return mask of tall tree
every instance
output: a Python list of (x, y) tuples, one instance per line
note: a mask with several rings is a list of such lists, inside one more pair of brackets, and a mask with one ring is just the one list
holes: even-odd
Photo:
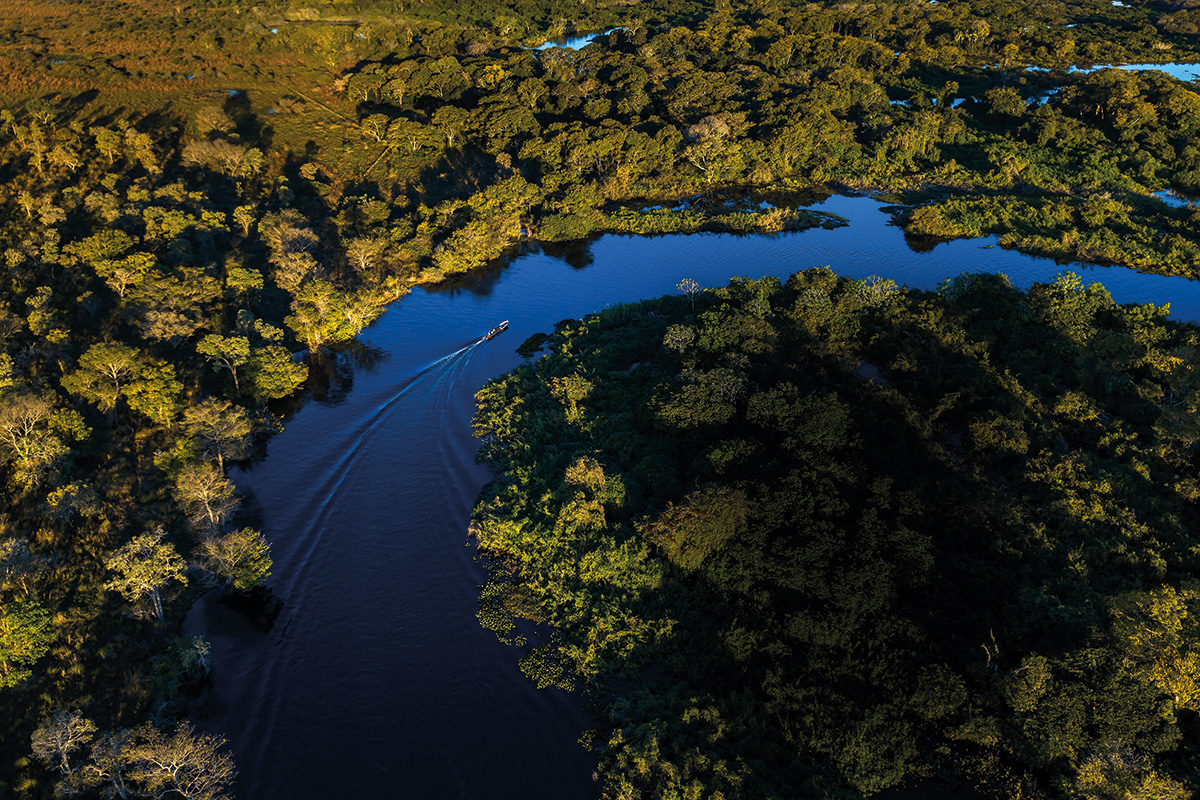
[(200, 444), (205, 453), (217, 459), (219, 472), (224, 473), (224, 458), (229, 457), (235, 459), (245, 458), (248, 453), (252, 428), (251, 422), (244, 409), (223, 400), (209, 398), (189, 407), (184, 413), (184, 427)]
[(93, 345), (80, 357), (75, 370), (63, 378), (63, 385), (67, 391), (85, 398), (112, 417), (119, 401), (123, 396), (131, 408), (160, 424), (169, 424), (178, 412), (179, 406), (178, 397), (183, 388), (170, 364), (153, 364), (134, 348), (117, 342), (102, 342)]
[(244, 528), (219, 537), (206, 540), (201, 546), (205, 566), (214, 576), (228, 587), (239, 592), (245, 592), (264, 583), (270, 575), (272, 563), (269, 553), (269, 545), (261, 532), (250, 528)]
[(25, 391), (11, 390), (0, 394), (0, 463), (12, 463), (17, 482), (29, 488), (37, 486), (66, 459), (70, 452), (69, 442), (86, 438), (87, 429), (79, 415), (73, 411), (56, 409), (52, 396)]
[(176, 796), (189, 800), (220, 800), (231, 797), (230, 791), (237, 774), (232, 757), (222, 749), (226, 743), (223, 738), (209, 734), (197, 734), (189, 722), (185, 721), (169, 734), (149, 724), (134, 731), (130, 741), (122, 750), (122, 758), (130, 763), (129, 776), (148, 797), (161, 798)]
[(222, 336), (218, 334), (208, 334), (196, 345), (196, 351), (207, 358), (216, 368), (228, 370), (233, 380), (236, 392), (240, 394), (240, 385), (238, 377), (238, 370), (249, 362), (251, 354), (249, 338), (241, 336)]
[(183, 507), (194, 529), (203, 537), (213, 537), (219, 534), (235, 511), (239, 503), (234, 486), (214, 464), (206, 463), (188, 465), (183, 468), (176, 480), (176, 496)]
[(63, 378), (63, 386), (70, 392), (93, 402), (99, 409), (112, 415), (119, 400), (127, 390), (127, 386), (141, 370), (142, 364), (138, 351), (134, 348), (117, 342), (102, 342), (93, 345), (80, 357), (75, 370)]
[(84, 717), (79, 710), (59, 710), (35, 730), (31, 738), (32, 749), (35, 756), (49, 765), (53, 766), (66, 776), (72, 775), (80, 766), (72, 762), (71, 756), (92, 741), (97, 730), (95, 723)]
[(118, 592), (129, 601), (136, 604), (148, 600), (154, 615), (160, 622), (164, 618), (160, 590), (173, 581), (187, 584), (186, 565), (172, 544), (162, 542), (165, 535), (161, 528), (149, 532), (135, 536), (131, 541), (108, 556), (105, 560), (106, 569), (117, 574), (106, 583), (106, 588)]

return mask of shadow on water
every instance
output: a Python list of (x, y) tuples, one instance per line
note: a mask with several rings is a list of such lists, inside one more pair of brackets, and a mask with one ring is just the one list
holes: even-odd
[(230, 618), (242, 621), (256, 633), (265, 634), (271, 631), (284, 608), (285, 602), (268, 588), (259, 587), (247, 594), (235, 593), (223, 594), (215, 603), (234, 616)]
[(518, 259), (531, 253), (538, 252), (538, 246), (531, 240), (526, 240), (506, 250), (504, 254), (482, 266), (468, 272), (452, 274), (435, 284), (421, 286), (428, 294), (445, 294), (453, 298), (468, 294), (482, 299), (490, 296), (499, 282), (504, 272)]
[(390, 356), (384, 350), (359, 340), (336, 345), (318, 358), (305, 357), (310, 371), (306, 387), (308, 396), (322, 405), (337, 405), (342, 403), (353, 388), (356, 375), (360, 373), (371, 373)]
[(599, 234), (587, 238), (558, 242), (541, 242), (541, 251), (549, 257), (562, 261), (576, 270), (581, 270), (593, 265), (595, 260), (592, 250), (593, 243), (599, 239)]
[(904, 231), (904, 241), (910, 250), (916, 253), (927, 253), (931, 252), (939, 245), (948, 243), (952, 240), (942, 237), (927, 235), (916, 234)]

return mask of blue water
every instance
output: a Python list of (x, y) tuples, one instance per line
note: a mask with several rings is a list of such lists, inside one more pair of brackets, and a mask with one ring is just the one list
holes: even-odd
[(1173, 208), (1179, 208), (1195, 205), (1195, 199), (1183, 195), (1173, 190), (1163, 190), (1165, 191), (1154, 192), (1153, 196)]
[[(1167, 62), (1160, 63), (1098, 64), (1088, 67), (1071, 66), (1067, 69), (1069, 73), (1087, 74), (1101, 70), (1114, 68), (1129, 71), (1149, 71), (1154, 70), (1161, 71), (1179, 80), (1186, 81), (1192, 81), (1200, 79), (1200, 63)], [(1053, 71), (1048, 67), (1026, 67), (1025, 71), (1047, 73)]]
[(1164, 72), (1178, 80), (1187, 81), (1193, 81), (1200, 78), (1200, 64), (1191, 64), (1171, 62), (1163, 64), (1141, 63), (1134, 64), (1098, 65), (1088, 69), (1082, 69), (1072, 68), (1071, 71), (1088, 72), (1093, 72), (1097, 70), (1114, 67), (1129, 71), (1141, 71), (1156, 70)]
[[(233, 474), (253, 518), (271, 540), (275, 567), (270, 586), (283, 605), (276, 619), (257, 619), (217, 602), (198, 602), (185, 624), (186, 634), (203, 633), (213, 645), (214, 681), (204, 727), (228, 736), (241, 770), (239, 797), (263, 800), (346, 796), (420, 798), (595, 798), (594, 759), (574, 742), (588, 722), (576, 696), (537, 688), (517, 670), (518, 651), (502, 645), (475, 621), (477, 589), (483, 574), (467, 535), (471, 506), (489, 474), (473, 462), (477, 442), (469, 435), (474, 393), (486, 380), (521, 363), (513, 349), (532, 333), (550, 331), (555, 322), (622, 303), (672, 292), (684, 277), (708, 287), (724, 285), (731, 276), (785, 275), (820, 264), (852, 277), (880, 276), (925, 290), (962, 271), (1005, 272), (1018, 287), (1055, 278), (1064, 266), (994, 247), (995, 239), (954, 241), (917, 253), (870, 198), (833, 196), (816, 207), (850, 218), (849, 228), (760, 236), (705, 234), (649, 238), (608, 235), (555, 249), (561, 258), (534, 251), (452, 285), (413, 291), (361, 335), (362, 348), (341, 357), (327, 386), (289, 418), (285, 432), (271, 441), (266, 459)], [(1200, 286), (1185, 279), (1139, 274), (1125, 268), (1074, 267), (1086, 282), (1102, 281), (1119, 302), (1168, 303), (1178, 319), (1200, 319)], [(511, 329), (485, 344), (476, 338), (505, 318)]]
[(552, 48), (561, 48), (574, 50), (578, 50), (593, 42), (601, 36), (608, 35), (620, 28), (611, 28), (600, 33), (583, 34), (571, 37), (547, 41), (533, 49), (540, 50), (546, 50)]

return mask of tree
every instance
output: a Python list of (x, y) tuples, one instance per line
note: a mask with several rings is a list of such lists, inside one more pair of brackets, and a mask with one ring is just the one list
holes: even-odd
[(100, 126), (96, 126), (89, 129), (89, 133), (94, 137), (96, 149), (103, 155), (108, 157), (110, 166), (122, 149), (122, 141), (120, 135), (111, 129)]
[(16, 686), (32, 675), (31, 666), (46, 653), (55, 636), (50, 616), (38, 603), (28, 600), (0, 602), (0, 689)]
[(327, 344), (351, 340), (361, 329), (363, 325), (356, 321), (358, 298), (350, 297), (327, 281), (309, 281), (298, 289), (292, 305), (292, 314), (285, 318), (285, 322), (308, 348), (310, 353), (317, 354), (321, 348)]
[(689, 326), (676, 324), (668, 327), (667, 331), (663, 339), (664, 346), (682, 354), (690, 344), (695, 340), (696, 334), (694, 329)]
[(575, 374), (552, 378), (550, 382), (550, 392), (565, 408), (565, 419), (570, 424), (575, 424), (583, 419), (583, 411), (578, 404), (589, 396), (594, 388), (593, 384), (581, 375)]
[(444, 105), (434, 112), (431, 119), (434, 125), (440, 128), (446, 140), (447, 147), (453, 148), (456, 142), (467, 128), (470, 121), (470, 113), (465, 110), (453, 105)]
[(117, 295), (123, 299), (133, 290), (137, 288), (149, 278), (156, 266), (156, 260), (151, 254), (138, 252), (119, 259), (102, 259), (91, 262), (96, 272)]
[(363, 272), (375, 266), (383, 250), (386, 240), (378, 237), (359, 237), (350, 241), (346, 248), (346, 257), (352, 268), (357, 272)]
[(166, 426), (171, 424), (178, 414), (180, 407), (179, 397), (183, 389), (181, 382), (176, 379), (174, 367), (169, 364), (147, 364), (129, 387), (127, 393), (127, 401), (130, 407), (158, 424)]
[(204, 356), (217, 367), (226, 369), (233, 379), (236, 392), (240, 393), (240, 385), (238, 377), (238, 369), (247, 364), (250, 359), (250, 342), (247, 337), (239, 336), (222, 336), (218, 334), (208, 334), (196, 346), (197, 353)]
[(129, 779), (147, 796), (157, 798), (177, 796), (190, 800), (218, 800), (231, 797), (229, 793), (237, 774), (232, 757), (223, 750), (225, 739), (209, 734), (196, 734), (190, 723), (185, 721), (169, 734), (151, 725), (145, 725), (135, 730), (121, 752), (122, 759), (128, 764)]
[(255, 269), (248, 269), (235, 266), (231, 266), (226, 270), (225, 287), (234, 298), (249, 298), (253, 293), (261, 290), (264, 284), (263, 274)]
[(81, 162), (80, 155), (76, 149), (68, 145), (59, 143), (48, 153), (48, 160), (53, 164), (65, 168), (67, 171), (72, 172), (77, 169)]
[(159, 424), (169, 424), (178, 410), (178, 396), (182, 390), (182, 384), (176, 379), (174, 369), (170, 364), (151, 364), (135, 348), (116, 342), (102, 342), (93, 345), (81, 356), (74, 371), (63, 378), (63, 386), (70, 392), (93, 402), (102, 411), (108, 412), (111, 417), (120, 398), (125, 397), (130, 407)]
[(307, 380), (308, 368), (304, 363), (296, 361), (288, 349), (278, 343), (254, 348), (247, 366), (247, 374), (249, 385), (249, 393), (260, 403), (289, 396), (294, 392)]
[(691, 306), (694, 310), (695, 297), (700, 292), (700, 286), (694, 279), (688, 278), (684, 278), (676, 287), (688, 296)]
[(305, 280), (320, 267), (311, 252), (316, 246), (318, 237), (305, 225), (306, 219), (296, 211), (290, 209), (280, 213), (266, 215), (259, 224), (260, 231), (270, 250), (270, 262), (273, 268), (271, 275), (279, 287), (294, 295)]
[(360, 129), (364, 135), (376, 142), (382, 142), (387, 138), (389, 127), (391, 120), (386, 114), (371, 114), (360, 122)]
[(95, 488), (86, 482), (70, 482), (49, 492), (46, 499), (45, 511), (47, 519), (63, 524), (81, 516), (86, 517), (97, 517), (102, 509), (100, 497)]
[(400, 146), (411, 153), (416, 153), (427, 147), (440, 149), (439, 130), (432, 126), (424, 125), (417, 121), (404, 118), (400, 118), (390, 122), (386, 135), (387, 140), (394, 146)]
[(72, 775), (79, 767), (71, 762), (71, 755), (77, 751), (81, 750), (93, 739), (97, 729), (95, 723), (84, 717), (80, 711), (59, 710), (35, 730), (31, 738), (32, 749), (34, 756), (68, 776)]
[(227, 134), (233, 130), (235, 126), (234, 121), (217, 105), (206, 105), (197, 111), (195, 119), (198, 134), (205, 135), (215, 132), (221, 134)]
[(263, 153), (256, 148), (248, 148), (234, 144), (225, 140), (219, 139), (211, 141), (193, 141), (184, 148), (182, 155), (183, 163), (191, 165), (204, 166), (231, 177), (238, 178), (253, 177), (263, 166)]
[(235, 512), (239, 504), (234, 486), (215, 465), (205, 463), (185, 466), (177, 477), (175, 494), (194, 528), (204, 536), (210, 538), (217, 535)]
[(63, 247), (63, 251), (83, 260), (87, 264), (92, 265), (104, 261), (115, 259), (125, 255), (134, 245), (133, 239), (123, 231), (112, 229), (106, 229), (93, 235), (71, 243)]
[(1116, 742), (1108, 742), (1089, 755), (1078, 768), (1076, 779), (1076, 788), (1083, 800), (1184, 800), (1191, 795), (1184, 786), (1169, 777), (1160, 774), (1128, 747)]
[(74, 371), (63, 378), (63, 385), (70, 393), (79, 395), (96, 404), (100, 410), (112, 414), (120, 397), (124, 394), (127, 385), (141, 369), (142, 363), (137, 350), (127, 345), (115, 342), (102, 342), (93, 345), (81, 356)]
[(8, 591), (19, 590), (26, 596), (30, 595), (34, 587), (35, 579), (44, 572), (48, 564), (48, 559), (33, 552), (25, 540), (17, 537), (8, 537), (0, 540), (0, 591)]
[(131, 741), (132, 733), (129, 729), (105, 733), (92, 744), (88, 761), (67, 781), (62, 782), (56, 790), (61, 794), (74, 794), (97, 787), (105, 787), (104, 797), (118, 797), (125, 800), (129, 797), (126, 774), (130, 765), (123, 753)]
[(56, 409), (52, 397), (27, 391), (10, 391), (0, 394), (0, 463), (12, 463), (14, 470), (14, 478), (28, 488), (34, 488), (55, 471), (71, 452), (68, 442), (86, 438), (87, 430), (78, 414), (73, 411)]
[(729, 177), (741, 164), (740, 158), (741, 148), (732, 135), (729, 124), (716, 115), (710, 115), (685, 130), (684, 136), (691, 143), (684, 149), (684, 156), (689, 162), (703, 173), (706, 182)]
[(269, 545), (262, 533), (251, 528), (243, 528), (220, 537), (208, 539), (200, 546), (206, 569), (229, 588), (239, 592), (246, 592), (264, 583), (269, 578), (272, 561), (269, 554)]
[(689, 572), (698, 569), (707, 556), (719, 549), (746, 526), (748, 511), (747, 499), (743, 490), (720, 487), (693, 492), (679, 504), (669, 503), (666, 510), (654, 521), (642, 527), (640, 532), (646, 539), (662, 548), (665, 554), (672, 563)]
[(454, 98), (470, 87), (471, 83), (469, 77), (456, 58), (448, 55), (436, 60), (423, 63), (413, 74), (409, 84), (414, 92), (428, 96), (436, 96), (439, 102)]
[(217, 459), (219, 472), (224, 473), (224, 458), (242, 459), (248, 454), (252, 425), (244, 409), (233, 405), (227, 401), (209, 398), (187, 408), (184, 413), (184, 426), (200, 443), (204, 451)]
[(1168, 585), (1152, 591), (1128, 593), (1117, 598), (1113, 604), (1113, 634), (1122, 653), (1122, 665), (1172, 698), (1177, 708), (1200, 710), (1200, 640), (1197, 636), (1199, 628), (1195, 612), (1200, 606), (1200, 589), (1190, 588), (1178, 590)]
[(160, 589), (173, 581), (187, 583), (185, 562), (170, 543), (162, 543), (165, 533), (160, 528), (135, 536), (131, 541), (108, 556), (105, 560), (106, 568), (117, 575), (105, 584), (106, 589), (119, 592), (130, 603), (138, 603), (149, 599), (153, 614), (161, 622), (163, 617)]

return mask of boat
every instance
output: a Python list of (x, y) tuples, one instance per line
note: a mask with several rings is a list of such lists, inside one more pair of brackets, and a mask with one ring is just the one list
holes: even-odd
[(482, 338), (483, 341), (490, 340), (500, 333), (507, 329), (510, 321), (506, 320), (500, 323), (487, 332)]

